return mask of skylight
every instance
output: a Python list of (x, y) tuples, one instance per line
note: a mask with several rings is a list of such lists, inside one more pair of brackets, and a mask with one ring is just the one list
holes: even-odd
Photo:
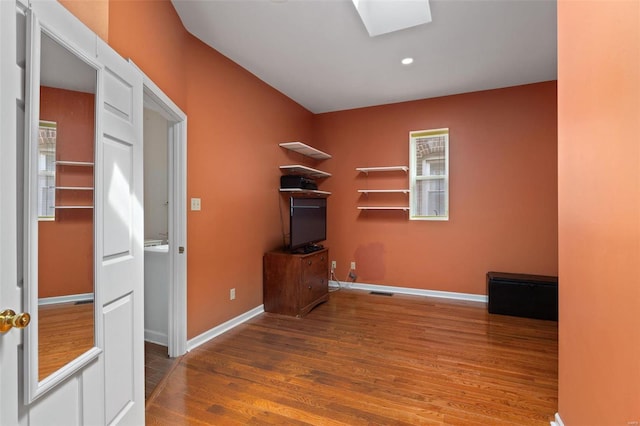
[(362, 20), (370, 36), (372, 37), (404, 29), (431, 22), (432, 19), (428, 0), (352, 0), (352, 1)]

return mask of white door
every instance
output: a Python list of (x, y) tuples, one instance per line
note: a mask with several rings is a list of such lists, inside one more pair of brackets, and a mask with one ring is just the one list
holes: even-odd
[[(95, 262), (96, 349), (88, 352), (76, 368), (63, 367), (60, 374), (54, 374), (41, 382), (29, 383), (25, 380), (31, 358), (29, 352), (37, 349), (23, 338), (24, 331), (13, 329), (0, 335), (0, 425), (19, 425), (144, 424), (143, 275), (142, 142), (142, 75), (92, 33), (56, 1), (32, 1), (34, 22), (44, 27), (60, 41), (98, 64), (96, 123), (94, 212), (95, 234), (94, 242)], [(22, 261), (23, 235), (19, 201), (24, 182), (19, 172), (20, 155), (25, 139), (23, 131), (25, 115), (29, 121), (29, 101), (25, 101), (25, 65), (24, 54), (29, 38), (25, 36), (24, 5), (19, 1), (2, 0), (0, 7), (0, 310), (9, 308), (19, 312), (31, 302), (24, 304), (26, 295), (34, 293), (27, 278), (23, 284), (18, 266)], [(37, 333), (37, 314), (27, 329), (30, 334)], [(27, 241), (24, 253), (32, 253), (34, 249)]]
[(103, 128), (98, 147), (97, 157), (102, 159), (102, 172), (95, 182), (102, 190), (98, 189), (96, 196), (101, 198), (104, 208), (97, 216), (98, 232), (96, 243), (103, 247), (96, 248), (101, 258), (97, 273), (97, 292), (102, 303), (103, 340), (105, 367), (105, 418), (108, 424), (116, 420), (121, 424), (144, 424), (144, 276), (144, 263), (143, 241), (144, 237), (143, 184), (143, 94), (142, 75), (100, 39), (98, 39), (98, 61), (104, 65), (103, 79), (104, 97), (102, 105)]

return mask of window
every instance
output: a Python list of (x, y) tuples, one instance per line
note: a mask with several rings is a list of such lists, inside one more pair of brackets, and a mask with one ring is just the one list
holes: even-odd
[(410, 220), (449, 220), (449, 128), (439, 129), (415, 131), (410, 132), (410, 169), (411, 173), (410, 184)]
[(38, 151), (38, 216), (40, 220), (54, 220), (55, 216), (55, 187), (56, 175), (55, 168), (57, 123), (48, 121), (40, 121), (39, 126)]

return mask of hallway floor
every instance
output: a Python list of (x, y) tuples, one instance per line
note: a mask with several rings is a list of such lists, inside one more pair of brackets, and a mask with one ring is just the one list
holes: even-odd
[(145, 341), (145, 400), (148, 400), (151, 394), (169, 371), (176, 360), (168, 357), (167, 347)]

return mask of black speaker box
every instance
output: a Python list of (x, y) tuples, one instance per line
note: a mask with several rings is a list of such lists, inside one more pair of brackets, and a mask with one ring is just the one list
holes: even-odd
[(548, 320), (558, 320), (558, 278), (551, 276), (507, 273), (501, 272), (488, 272), (486, 276), (488, 296), (488, 309), (489, 313), (508, 315)]
[(317, 185), (315, 181), (306, 177), (297, 175), (282, 175), (280, 179), (280, 187), (284, 189), (288, 189), (295, 188), (300, 189), (317, 190)]

